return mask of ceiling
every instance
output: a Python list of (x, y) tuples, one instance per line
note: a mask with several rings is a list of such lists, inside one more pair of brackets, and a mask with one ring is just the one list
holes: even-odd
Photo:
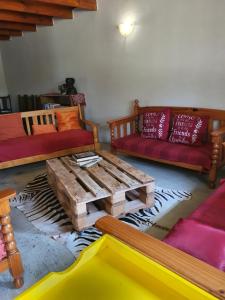
[(30, 31), (36, 32), (38, 26), (53, 26), (53, 18), (62, 19), (73, 19), (73, 9), (80, 9), (84, 10), (97, 11), (97, 5), (96, 0), (0, 0), (0, 40), (10, 40), (10, 38), (15, 37), (22, 36), (23, 32)]

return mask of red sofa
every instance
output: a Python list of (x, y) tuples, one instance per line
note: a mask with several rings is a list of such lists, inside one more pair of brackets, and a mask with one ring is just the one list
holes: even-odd
[(177, 224), (176, 224), (165, 238), (164, 241), (169, 244), (206, 262), (223, 271), (225, 271), (225, 181), (223, 180), (218, 188), (187, 218), (179, 220)]
[(0, 142), (0, 163), (38, 155), (45, 154), (50, 154), (61, 150), (79, 147), (87, 145), (93, 144), (93, 136), (92, 132), (86, 130), (80, 129), (75, 129), (62, 132), (50, 133), (39, 135), (32, 135), (23, 137), (19, 137)]
[[(98, 130), (95, 124), (83, 118), (80, 109), (79, 112), (81, 128), (79, 129), (74, 129), (63, 131), (59, 131), (36, 135), (32, 135), (32, 124), (54, 124), (57, 128), (56, 119), (56, 112), (72, 112), (77, 113), (78, 107), (67, 107), (69, 108), (54, 109), (35, 111), (24, 112), (20, 114), (22, 126), (25, 133), (21, 136), (0, 139), (0, 169), (2, 169), (24, 164), (35, 162), (48, 159), (67, 155), (78, 152), (96, 150), (99, 148), (98, 135)], [(7, 129), (7, 128), (1, 128), (0, 132), (4, 133)], [(91, 127), (90, 131), (85, 128), (85, 125)], [(4, 124), (4, 121), (1, 122), (2, 115), (0, 117), (0, 123)], [(8, 132), (13, 130), (13, 128), (8, 128)]]
[[(169, 137), (171, 132), (173, 121), (176, 115), (189, 115), (204, 118), (208, 118), (208, 129), (206, 129), (207, 133), (202, 144), (197, 146), (178, 143), (171, 143), (168, 138), (165, 140), (160, 139), (146, 138), (143, 137), (143, 117), (144, 113), (153, 113), (165, 110), (165, 107), (156, 107), (150, 106), (144, 107), (140, 107), (137, 99), (134, 104), (134, 109), (132, 114), (126, 117), (109, 121), (112, 151), (159, 162), (177, 166), (209, 174), (209, 183), (213, 188), (215, 185), (218, 169), (225, 165), (225, 127), (222, 126), (225, 122), (225, 111), (221, 110), (199, 108), (183, 107), (169, 107), (171, 112), (170, 124), (168, 137)], [(214, 127), (217, 123), (222, 127), (215, 129)]]

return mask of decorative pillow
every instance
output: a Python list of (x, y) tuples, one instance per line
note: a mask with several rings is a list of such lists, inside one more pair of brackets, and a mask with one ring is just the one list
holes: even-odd
[(167, 139), (169, 130), (170, 114), (170, 109), (167, 109), (162, 111), (156, 112), (145, 112), (143, 115), (143, 121), (142, 136), (143, 138), (147, 138), (165, 140)]
[(79, 113), (78, 108), (77, 110), (70, 112), (56, 112), (57, 119), (58, 125), (58, 131), (64, 131), (74, 129), (79, 129), (81, 128), (79, 120)]
[(37, 135), (44, 134), (48, 133), (57, 132), (57, 131), (54, 125), (52, 124), (47, 124), (45, 125), (32, 125), (32, 129), (33, 135)]
[(179, 114), (174, 116), (173, 126), (171, 134), (169, 138), (169, 141), (173, 143), (178, 143), (194, 145), (200, 145), (204, 142), (206, 141), (207, 135), (208, 121), (208, 117), (193, 116), (191, 115)]
[(2, 115), (0, 117), (0, 141), (3, 141), (8, 139), (26, 136), (26, 134), (24, 130), (20, 113), (12, 113), (14, 114), (10, 114)]
[(180, 219), (170, 232), (166, 237), (164, 241), (172, 246), (181, 250), (223, 271), (225, 271), (225, 230), (218, 229), (191, 219)]

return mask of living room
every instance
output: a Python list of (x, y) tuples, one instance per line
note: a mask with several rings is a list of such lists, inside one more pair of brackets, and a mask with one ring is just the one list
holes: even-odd
[[(58, 222), (54, 227), (48, 220), (48, 209), (62, 214), (65, 224), (71, 221), (58, 201), (47, 180), (46, 173), (46, 160), (70, 155), (76, 152), (92, 151), (102, 158), (98, 165), (106, 169), (105, 160), (118, 167), (116, 172), (111, 166), (110, 173), (117, 180), (120, 175), (120, 183), (125, 184), (131, 179), (139, 180), (133, 175), (142, 172), (149, 178), (138, 187), (143, 193), (141, 201), (149, 199), (142, 190), (146, 187), (146, 195), (155, 192), (152, 207), (156, 209), (155, 218), (140, 215), (144, 211), (133, 211), (127, 214), (118, 214), (120, 219), (136, 228), (139, 233), (144, 231), (151, 237), (162, 241), (180, 219), (185, 219), (191, 215), (212, 196), (218, 200), (219, 216), (214, 206), (211, 210), (217, 220), (216, 230), (222, 235), (225, 229), (225, 225), (218, 224), (222, 217), (224, 184), (220, 182), (224, 175), (224, 135), (225, 115), (224, 106), (225, 92), (224, 87), (225, 71), (225, 33), (224, 2), (209, 0), (157, 0), (121, 1), (117, 0), (79, 1), (71, 0), (63, 1), (55, 0), (24, 1), (23, 6), (35, 9), (28, 5), (37, 5), (43, 11), (55, 7), (55, 13), (65, 15), (59, 19), (54, 17), (53, 26), (38, 25), (36, 31), (23, 31), (22, 36), (11, 36), (9, 40), (2, 26), (4, 22), (31, 24), (17, 19), (9, 19), (9, 5), (15, 9), (12, 15), (18, 14), (22, 17), (21, 1), (0, 1), (0, 38), (3, 39), (0, 44), (0, 97), (10, 95), (12, 112), (20, 112), (18, 95), (45, 95), (59, 93), (59, 85), (63, 85), (66, 78), (74, 78), (76, 91), (84, 96), (86, 105), (78, 112), (77, 107), (64, 108), (85, 115), (81, 121), (90, 120), (94, 123), (87, 123), (88, 129), (94, 132), (94, 140), (85, 145), (79, 143), (84, 140), (83, 135), (66, 137), (62, 132), (57, 145), (58, 155), (52, 156), (34, 153), (29, 156), (13, 157), (16, 151), (27, 152), (26, 145), (36, 151), (41, 144), (41, 138), (36, 136), (36, 144), (27, 144), (25, 137), (23, 146), (13, 143), (9, 152), (8, 144), (0, 137), (0, 189), (10, 188), (15, 190), (16, 194), (11, 200), (11, 217), (17, 245), (20, 253), (24, 271), (23, 277), (24, 283), (20, 289), (14, 289), (9, 271), (0, 274), (0, 298), (4, 300), (12, 299), (34, 285), (38, 281), (51, 272), (59, 272), (67, 269), (87, 246), (100, 237), (99, 231), (92, 226), (81, 227), (63, 228), (64, 232), (59, 230)], [(175, 162), (171, 163), (171, 158), (167, 156), (148, 159), (148, 154), (130, 155), (134, 147), (146, 143), (146, 149), (157, 148), (147, 143), (150, 139), (132, 141), (132, 149), (124, 150), (124, 144), (118, 144), (117, 150), (110, 144), (114, 137), (128, 136), (142, 122), (141, 118), (137, 120), (143, 107), (151, 107), (146, 112), (170, 108), (171, 113), (169, 130), (172, 130), (172, 119), (178, 112), (198, 118), (209, 118), (206, 131), (210, 141), (209, 149), (203, 142), (202, 148), (208, 160), (205, 166), (193, 162), (200, 146), (191, 146), (190, 151), (182, 148)], [(208, 252), (201, 260), (201, 253), (186, 252), (196, 257), (193, 263), (208, 271), (201, 273), (217, 279), (218, 286), (209, 280), (205, 287), (199, 271), (197, 282), (181, 269), (177, 271), (169, 265), (162, 264), (214, 297), (223, 299), (224, 284), (220, 284), (220, 280), (224, 278), (224, 256), (218, 252), (213, 258), (213, 262), (208, 258), (214, 255)], [(52, 121), (56, 115), (48, 116), (45, 109), (41, 118), (40, 112), (20, 111), (23, 127), (31, 119), (35, 118)], [(37, 213), (31, 210), (31, 204), (34, 199), (42, 203), (51, 202), (55, 205), (40, 208), (47, 214)], [(107, 123), (112, 120), (117, 120), (126, 116), (134, 116), (133, 123), (128, 120), (124, 123), (120, 121)], [(168, 142), (160, 154), (175, 153)], [(122, 167), (125, 162), (135, 168), (131, 174)], [(44, 191), (38, 200), (36, 185), (43, 185)], [(45, 143), (53, 147), (57, 142), (47, 138)], [(196, 229), (196, 235), (203, 236), (207, 242), (209, 237)], [(122, 161), (116, 161), (107, 154), (112, 149), (113, 155)], [(154, 179), (155, 188), (149, 187), (150, 177)], [(89, 173), (92, 179), (98, 176), (90, 169)], [(64, 152), (65, 138), (70, 151)], [(111, 189), (104, 183), (104, 188), (108, 193)], [(47, 164), (48, 168), (52, 171), (55, 166)], [(73, 16), (68, 16), (68, 10), (73, 11)], [(175, 142), (176, 147), (185, 146)], [(95, 184), (101, 185), (99, 177)], [(117, 215), (111, 207), (112, 215)], [(28, 125), (24, 130), (29, 133)], [(209, 226), (206, 220), (202, 224)], [(7, 133), (7, 128), (0, 130)], [(190, 223), (187, 227), (197, 225)], [(208, 241), (205, 250), (210, 246)], [(82, 181), (79, 176), (78, 184)], [(58, 181), (56, 177), (50, 179)], [(189, 239), (188, 244), (193, 245)]]

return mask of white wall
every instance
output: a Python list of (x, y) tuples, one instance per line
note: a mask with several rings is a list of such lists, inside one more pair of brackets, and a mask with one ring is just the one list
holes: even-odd
[(0, 96), (4, 96), (8, 95), (8, 91), (5, 78), (5, 74), (3, 65), (1, 51), (0, 54)]
[[(23, 38), (15, 38), (11, 41), (2, 43), (3, 60), (9, 92), (14, 95), (26, 93), (31, 94), (49, 92), (57, 89), (58, 84), (62, 82), (66, 76), (76, 77), (78, 90), (86, 93), (88, 103), (87, 113), (90, 118), (103, 124), (109, 119), (124, 115), (129, 111), (132, 99), (139, 98), (142, 104), (182, 105), (206, 107), (224, 108), (225, 94), (225, 0), (146, 0), (98, 0), (98, 12), (78, 12), (74, 20), (57, 21), (54, 27), (40, 28), (37, 33), (26, 33)], [(121, 37), (116, 27), (129, 14), (134, 16), (136, 24), (135, 32), (126, 40)]]

